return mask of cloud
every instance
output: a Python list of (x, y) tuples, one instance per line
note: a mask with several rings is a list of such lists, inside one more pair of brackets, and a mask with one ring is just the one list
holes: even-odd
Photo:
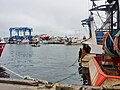
[(4, 34), (9, 35), (9, 28), (12, 27), (28, 26), (33, 28), (33, 34), (44, 33), (56, 35), (67, 35), (74, 32), (73, 30), (76, 29), (83, 29), (80, 22), (84, 17), (85, 19), (88, 15), (88, 1), (84, 0), (0, 0), (1, 1), (0, 6), (0, 24), (1, 32), (0, 30), (1, 35), (4, 31)]

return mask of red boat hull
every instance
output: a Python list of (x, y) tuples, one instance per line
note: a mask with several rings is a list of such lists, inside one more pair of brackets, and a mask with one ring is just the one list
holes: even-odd
[(1, 56), (6, 43), (4, 42), (0, 42), (0, 56)]
[[(104, 58), (102, 57), (93, 57), (91, 61), (89, 63), (89, 70), (91, 85), (94, 86), (102, 86), (111, 87), (117, 85), (119, 85), (120, 81), (120, 70), (116, 69), (117, 70), (112, 69), (113, 67), (114, 66), (107, 65), (103, 67), (102, 68), (100, 63), (103, 62), (104, 62)], [(118, 57), (114, 57), (108, 60), (106, 60), (106, 63), (114, 63), (114, 65), (118, 66), (118, 63), (120, 63), (120, 58)]]

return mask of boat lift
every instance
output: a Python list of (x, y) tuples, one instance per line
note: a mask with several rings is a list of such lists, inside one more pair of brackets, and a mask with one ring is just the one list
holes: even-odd
[[(25, 38), (31, 41), (32, 37), (32, 34), (31, 33), (33, 29), (32, 28), (24, 27), (13, 27), (15, 28), (11, 28), (9, 29), (10, 33), (10, 40), (11, 42), (14, 38), (16, 42), (17, 40), (18, 42), (18, 39), (24, 38), (25, 40)], [(18, 34), (13, 36), (13, 32), (14, 31)], [(23, 32), (23, 36), (20, 36), (20, 32)], [(29, 32), (29, 35), (26, 35), (26, 32)]]

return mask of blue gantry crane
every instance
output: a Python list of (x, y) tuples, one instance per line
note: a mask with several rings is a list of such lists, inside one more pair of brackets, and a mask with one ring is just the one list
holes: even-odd
[[(20, 39), (22, 40), (23, 39), (27, 39), (31, 41), (32, 39), (32, 33), (31, 32), (34, 30), (32, 28), (24, 27), (13, 27), (15, 28), (11, 28), (9, 29), (10, 33), (10, 41), (13, 41), (13, 39), (16, 41)], [(13, 32), (16, 32), (18, 34), (16, 35), (15, 33), (15, 36)], [(23, 33), (21, 37), (20, 35), (21, 31)], [(30, 33), (29, 34), (30, 35), (26, 35), (26, 32)]]

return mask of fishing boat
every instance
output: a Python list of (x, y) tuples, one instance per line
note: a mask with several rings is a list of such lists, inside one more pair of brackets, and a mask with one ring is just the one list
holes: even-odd
[[(9, 78), (11, 76), (6, 72), (6, 68), (5, 70), (4, 68), (0, 66), (0, 78)], [(1, 56), (4, 49), (6, 43), (4, 43), (6, 42), (1, 40), (0, 43), (0, 56)]]
[(6, 43), (4, 41), (0, 41), (0, 56), (1, 56)]
[[(89, 38), (82, 43), (87, 44), (89, 44), (91, 47), (91, 53), (93, 53), (96, 55), (92, 57), (89, 61), (88, 65), (89, 73), (88, 73), (89, 75), (90, 85), (94, 86), (111, 87), (120, 87), (120, 10), (119, 6), (120, 2), (119, 0), (107, 0), (104, 5), (97, 6), (95, 3), (100, 1), (93, 0), (91, 0), (93, 4), (92, 9), (90, 9), (91, 14), (89, 18), (82, 21), (84, 23), (82, 24), (87, 24), (89, 28), (90, 32), (90, 38)], [(104, 21), (99, 29), (97, 27), (95, 30), (95, 22), (93, 16), (93, 12), (96, 11), (97, 11), (97, 13), (100, 18), (101, 18), (99, 13), (98, 12), (101, 11), (105, 11), (106, 15), (106, 20)], [(96, 32), (104, 32), (104, 34), (102, 40), (102, 45), (98, 45), (96, 38)]]

